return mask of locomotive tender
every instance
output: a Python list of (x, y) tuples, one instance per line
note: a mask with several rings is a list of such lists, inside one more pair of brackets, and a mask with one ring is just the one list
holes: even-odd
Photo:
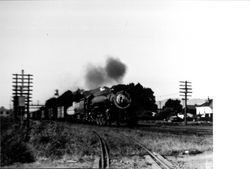
[(85, 91), (80, 92), (80, 98), (74, 100), (74, 96), (77, 94), (70, 91), (66, 92), (62, 95), (57, 98), (52, 98), (48, 100), (43, 108), (38, 111), (33, 113), (33, 118), (36, 119), (59, 120), (74, 120), (80, 122), (90, 123), (94, 123), (98, 125), (109, 125), (116, 122), (119, 126), (120, 122), (126, 122), (130, 119), (128, 111), (132, 101), (130, 95), (127, 91), (123, 90), (116, 91), (112, 88), (105, 87), (101, 87), (93, 90)]

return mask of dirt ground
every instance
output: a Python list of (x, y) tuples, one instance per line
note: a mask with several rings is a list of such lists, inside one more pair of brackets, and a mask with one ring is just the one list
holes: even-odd
[[(50, 161), (46, 159), (40, 159), (36, 162), (32, 163), (24, 163), (26, 164), (17, 163), (10, 166), (6, 166), (6, 168), (94, 168), (98, 167), (96, 160), (97, 157), (91, 156), (87, 156), (82, 158), (82, 159), (77, 161), (73, 159), (66, 159), (54, 161)], [(207, 152), (197, 155), (186, 155), (174, 157), (175, 156), (166, 156), (167, 159), (180, 169), (212, 169), (213, 167), (213, 153), (211, 152)], [(119, 157), (111, 159), (111, 168), (128, 169), (154, 169), (153, 164), (149, 162), (146, 158), (146, 156), (129, 156), (125, 157)]]
[(196, 155), (185, 155), (176, 157), (172, 156), (171, 156), (164, 157), (170, 160), (172, 162), (180, 168), (178, 169), (212, 169), (213, 167), (213, 152), (204, 152), (204, 153)]
[(86, 156), (81, 159), (82, 160), (69, 159), (65, 159), (55, 160), (51, 161), (51, 160), (45, 158), (43, 159), (39, 159), (35, 162), (31, 163), (16, 163), (12, 165), (6, 166), (3, 167), (7, 168), (96, 168), (94, 162), (95, 164), (95, 158), (98, 158), (96, 157), (90, 156)]
[[(52, 161), (44, 159), (39, 160), (33, 163), (23, 163), (25, 164), (19, 163), (15, 163), (15, 164), (8, 166), (4, 166), (7, 168), (98, 168), (98, 161), (98, 157), (86, 157), (80, 161), (72, 160), (58, 160)], [(132, 157), (127, 157), (117, 158), (111, 159), (111, 168), (128, 169), (140, 169), (142, 168), (147, 169), (151, 169), (151, 164), (145, 162), (145, 158), (144, 157), (136, 156), (130, 156)]]

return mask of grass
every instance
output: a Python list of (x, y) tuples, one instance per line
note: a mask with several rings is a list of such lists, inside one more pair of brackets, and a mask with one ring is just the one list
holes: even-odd
[(199, 152), (210, 151), (214, 148), (212, 146), (213, 142), (212, 137), (205, 136), (187, 135), (177, 135), (171, 134), (167, 135), (162, 133), (154, 134), (145, 133), (144, 137), (139, 134), (135, 135), (136, 140), (142, 140), (142, 144), (143, 144), (147, 147), (153, 151), (157, 152), (164, 155), (178, 155), (188, 150), (190, 152)]
[(26, 129), (20, 127), (16, 122), (11, 119), (1, 119), (1, 166), (8, 165), (12, 164), (16, 162), (26, 163), (33, 162), (39, 159), (43, 159), (56, 160), (64, 158), (72, 159), (73, 158), (77, 160), (84, 156), (89, 156), (99, 154), (99, 145), (98, 141), (91, 132), (93, 131), (86, 129), (87, 130), (73, 128), (66, 124), (48, 121), (40, 122), (32, 122), (30, 132), (30, 138), (27, 142), (26, 137)]
[(59, 159), (66, 155), (68, 157), (72, 156), (76, 156), (80, 157), (86, 155), (93, 155), (98, 153), (98, 141), (91, 135), (90, 130), (86, 130), (82, 129), (81, 130), (69, 127), (69, 126), (62, 123), (50, 122), (43, 122), (33, 129), (32, 137), (30, 141), (36, 151), (35, 155), (38, 159), (38, 157), (44, 157), (49, 158), (53, 160), (55, 159)]
[(91, 132), (94, 130), (104, 137), (107, 142), (110, 149), (111, 158), (117, 157), (117, 158), (125, 156), (143, 155), (147, 153), (137, 145), (133, 143), (130, 138), (126, 138), (119, 136), (120, 133), (136, 139), (140, 141), (144, 145), (151, 150), (159, 153), (163, 155), (179, 155), (188, 150), (189, 152), (198, 153), (213, 150), (213, 140), (212, 135), (193, 134), (173, 133), (174, 128), (172, 128), (170, 133), (166, 128), (165, 132), (148, 131), (144, 130), (120, 127), (103, 127), (88, 125), (67, 123), (46, 121), (38, 122), (34, 122), (31, 124), (30, 137), (29, 141), (25, 143), (24, 138), (25, 132), (14, 123), (10, 121), (5, 121), (3, 124), (1, 120), (1, 165), (7, 165), (16, 162), (31, 162), (36, 160), (45, 159), (52, 160), (50, 161), (61, 159), (73, 159), (77, 161), (80, 161), (82, 157), (87, 156), (91, 157), (100, 154), (100, 150), (98, 138)]
[(19, 126), (18, 122), (8, 118), (5, 118), (1, 117), (1, 129), (0, 127), (1, 135), (0, 139), (1, 145), (1, 160), (0, 162), (1, 166), (11, 164), (15, 162), (31, 162), (35, 161), (33, 154), (32, 146), (28, 143), (26, 141), (26, 130), (25, 130)]
[[(186, 134), (183, 132), (179, 132), (173, 133), (174, 127), (168, 132), (168, 129), (164, 132), (149, 131), (136, 129), (122, 128), (117, 128), (119, 127), (113, 128), (105, 127), (91, 126), (91, 128), (103, 134), (108, 143), (111, 148), (111, 155), (116, 156), (144, 155), (143, 154), (147, 153), (136, 145), (132, 143), (131, 139), (127, 138), (121, 138), (119, 134), (123, 134), (134, 138), (139, 141), (144, 145), (151, 150), (159, 153), (163, 155), (178, 155), (182, 154), (186, 151), (188, 151), (192, 154), (202, 153), (208, 151), (213, 151), (213, 137), (210, 133), (212, 131), (208, 131), (209, 134), (203, 133), (205, 134), (195, 134), (197, 132), (193, 131)], [(198, 128), (190, 128), (190, 130), (196, 130)], [(79, 125), (74, 127), (80, 127)], [(195, 133), (191, 135), (190, 133)]]

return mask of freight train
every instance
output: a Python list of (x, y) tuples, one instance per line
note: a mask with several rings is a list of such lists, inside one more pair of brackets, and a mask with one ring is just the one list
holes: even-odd
[(130, 124), (133, 120), (134, 116), (129, 112), (131, 105), (132, 100), (130, 95), (127, 91), (123, 90), (114, 90), (111, 86), (111, 88), (106, 87), (103, 87), (87, 91), (79, 90), (75, 92), (68, 91), (56, 98), (52, 98), (46, 101), (45, 106), (40, 108), (39, 110), (32, 113), (32, 118), (36, 120), (46, 120), (69, 121), (74, 121), (86, 123), (90, 123), (100, 125), (111, 125), (113, 122), (120, 126), (120, 123), (125, 123)]

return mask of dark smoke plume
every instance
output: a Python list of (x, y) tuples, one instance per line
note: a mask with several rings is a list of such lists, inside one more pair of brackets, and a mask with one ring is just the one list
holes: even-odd
[(121, 82), (126, 72), (126, 65), (119, 60), (119, 59), (111, 57), (109, 57), (106, 61), (106, 65), (103, 66), (105, 67), (98, 66), (94, 66), (92, 65), (87, 67), (87, 72), (85, 78), (86, 81), (85, 81), (88, 88), (91, 89), (102, 86), (103, 85), (110, 84), (116, 82)]
[(116, 81), (120, 81), (121, 78), (125, 75), (126, 71), (126, 65), (119, 60), (120, 59), (108, 58), (108, 60), (107, 60), (105, 69), (108, 77)]
[(87, 70), (86, 79), (86, 83), (89, 88), (94, 87), (98, 87), (96, 86), (100, 85), (104, 84), (106, 80), (105, 79), (105, 72), (103, 68), (102, 67), (98, 67), (91, 65), (89, 66), (88, 66)]

